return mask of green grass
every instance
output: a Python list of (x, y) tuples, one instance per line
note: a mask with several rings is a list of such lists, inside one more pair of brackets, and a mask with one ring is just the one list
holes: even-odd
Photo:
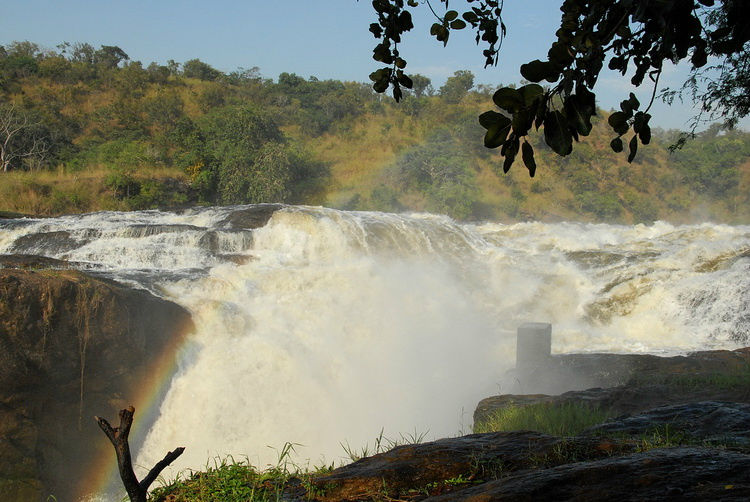
[(332, 467), (320, 467), (313, 469), (302, 469), (288, 459), (294, 451), (294, 444), (288, 442), (280, 452), (277, 465), (265, 470), (260, 470), (250, 464), (247, 459), (238, 461), (232, 456), (214, 459), (213, 466), (207, 465), (204, 471), (192, 471), (185, 477), (178, 475), (174, 480), (152, 490), (149, 496), (149, 502), (267, 502), (285, 500), (285, 494), (291, 494), (310, 501), (316, 493), (309, 482), (312, 477), (330, 471)]
[(372, 448), (368, 443), (359, 449), (353, 447), (347, 442), (339, 443), (351, 462), (355, 462), (363, 458), (389, 451), (398, 446), (419, 444), (423, 442), (429, 431), (422, 432), (418, 432), (415, 428), (414, 432), (405, 434), (401, 433), (397, 439), (389, 438), (384, 436), (384, 429), (381, 429), (380, 433), (375, 439)]
[(558, 405), (543, 403), (524, 406), (512, 405), (497, 411), (484, 421), (474, 425), (474, 433), (505, 431), (530, 430), (560, 436), (567, 436), (574, 435), (589, 427), (603, 422), (610, 416), (606, 410), (584, 404), (571, 402)]

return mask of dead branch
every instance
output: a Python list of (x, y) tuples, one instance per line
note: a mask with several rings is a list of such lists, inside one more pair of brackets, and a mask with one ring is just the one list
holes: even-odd
[(128, 438), (135, 410), (133, 405), (119, 411), (120, 425), (114, 429), (108, 421), (100, 417), (94, 417), (98, 424), (115, 448), (120, 476), (131, 502), (146, 502), (148, 488), (164, 469), (183, 453), (185, 447), (180, 447), (170, 452), (150, 470), (144, 479), (139, 482), (133, 470)]

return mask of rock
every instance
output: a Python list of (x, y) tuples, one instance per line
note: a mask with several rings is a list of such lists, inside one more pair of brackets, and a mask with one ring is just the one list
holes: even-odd
[(604, 440), (597, 437), (563, 438), (527, 431), (477, 434), (420, 444), (399, 446), (387, 452), (361, 459), (314, 480), (314, 486), (324, 493), (320, 500), (367, 500), (386, 491), (390, 498), (446, 489), (445, 480), (464, 479), (471, 483), (500, 477), (514, 471), (525, 469), (552, 466), (570, 462), (572, 458), (579, 460), (607, 457), (613, 454), (634, 451), (635, 443), (624, 440)]
[(746, 368), (750, 365), (750, 347), (732, 351), (724, 350), (701, 351), (684, 356), (662, 357), (645, 354), (572, 354), (553, 355), (549, 358), (547, 366), (532, 373), (514, 370), (509, 373), (508, 381), (517, 382), (518, 390), (525, 394), (536, 393), (555, 394), (571, 390), (581, 390), (596, 387), (610, 387), (622, 385), (634, 378), (644, 381), (668, 374), (695, 375), (713, 374)]
[(226, 254), (217, 254), (216, 257), (224, 262), (229, 262), (233, 263), (237, 265), (244, 265), (258, 259), (255, 256), (246, 254), (232, 254), (228, 253)]
[(21, 213), (6, 211), (0, 211), (0, 219), (9, 219), (26, 218), (30, 216)]
[[(0, 269), (0, 483), (4, 486), (2, 499), (9, 502), (42, 500), (49, 494), (54, 494), (58, 500), (75, 500), (78, 482), (93, 463), (112, 455), (111, 446), (94, 421), (93, 415), (116, 416), (118, 410), (132, 403), (138, 390), (144, 388), (157, 359), (192, 328), (189, 314), (179, 306), (155, 297), (146, 291), (130, 289), (114, 282), (97, 279), (80, 272), (69, 270), (40, 271)], [(8, 497), (10, 492), (18, 494), (15, 499)]]
[(547, 469), (528, 470), (451, 493), (424, 499), (431, 502), (456, 501), (537, 501), (544, 500), (565, 501), (569, 500), (582, 501), (671, 501), (675, 500), (694, 501), (718, 500), (727, 501), (745, 501), (750, 499), (750, 455), (725, 450), (685, 447), (686, 448), (661, 449), (587, 462), (578, 462)]
[(11, 250), (12, 254), (20, 254), (35, 255), (43, 251), (49, 254), (57, 254), (67, 252), (79, 247), (86, 242), (73, 237), (69, 231), (60, 230), (56, 231), (33, 233), (21, 236), (16, 239), (13, 244)]
[(238, 209), (229, 214), (221, 223), (224, 226), (237, 229), (253, 229), (265, 226), (268, 221), (276, 211), (285, 207), (281, 204), (255, 204)]
[(65, 269), (70, 268), (70, 264), (66, 261), (39, 255), (0, 255), (0, 268), (31, 269)]
[(673, 440), (699, 440), (716, 443), (743, 444), (750, 444), (750, 404), (742, 403), (711, 401), (698, 402), (659, 407), (631, 416), (624, 416), (587, 429), (583, 434), (596, 434), (608, 436), (626, 436), (636, 437), (651, 434), (656, 430), (661, 434), (671, 434)]
[[(545, 373), (540, 379), (547, 382), (546, 388), (566, 388), (562, 385), (568, 382), (573, 388), (591, 383), (590, 389), (565, 392), (559, 395), (539, 394), (509, 394), (484, 398), (478, 405), (474, 413), (474, 424), (483, 422), (494, 412), (510, 405), (522, 406), (539, 403), (555, 403), (582, 402), (604, 409), (611, 410), (615, 415), (635, 413), (660, 406), (698, 401), (712, 400), (742, 402), (750, 402), (750, 347), (730, 351), (724, 350), (697, 352), (687, 356), (661, 357), (651, 355), (583, 354), (553, 356)], [(726, 373), (748, 376), (746, 385), (725, 385)]]

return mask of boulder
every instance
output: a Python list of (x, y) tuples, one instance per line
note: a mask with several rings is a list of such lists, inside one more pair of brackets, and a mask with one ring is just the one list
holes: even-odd
[(146, 386), (157, 359), (192, 328), (190, 316), (184, 309), (142, 290), (137, 290), (71, 270), (36, 270), (0, 269), (0, 488), (5, 502), (44, 500), (51, 493), (61, 500), (73, 500), (79, 488), (78, 483), (91, 464), (107, 454), (112, 455), (111, 446), (94, 421), (93, 415), (116, 416), (118, 410), (131, 403), (139, 390)]
[(315, 478), (312, 484), (324, 494), (319, 499), (329, 501), (352, 500), (369, 500), (385, 493), (390, 497), (414, 497), (421, 498), (436, 491), (456, 489), (504, 476), (511, 472), (532, 468), (543, 468), (570, 462), (608, 457), (616, 453), (633, 452), (637, 446), (634, 442), (624, 439), (610, 440), (593, 436), (574, 438), (562, 438), (530, 431), (476, 434), (419, 444), (399, 446), (387, 452), (364, 458), (335, 470), (327, 475)]
[[(611, 411), (615, 415), (636, 413), (660, 406), (709, 400), (741, 402), (750, 402), (750, 347), (732, 351), (722, 350), (697, 352), (684, 356), (664, 357), (634, 354), (575, 354), (552, 356), (546, 370), (537, 375), (541, 383), (536, 387), (551, 390), (559, 387), (566, 391), (565, 383), (574, 389), (582, 387), (586, 390), (573, 390), (556, 395), (544, 394), (508, 394), (488, 397), (479, 402), (474, 413), (474, 424), (484, 422), (492, 413), (511, 405), (522, 406), (540, 403), (562, 404), (571, 402), (584, 403)], [(733, 386), (726, 375), (733, 375), (735, 381)]]
[(266, 203), (264, 204), (253, 204), (231, 212), (221, 223), (224, 226), (235, 229), (255, 229), (265, 226), (269, 219), (272, 217), (273, 213), (284, 207), (283, 204)]
[(704, 501), (708, 500), (743, 501), (750, 499), (750, 455), (718, 449), (683, 447), (668, 449), (660, 449), (586, 462), (578, 462), (547, 469), (527, 470), (499, 479), (450, 493), (424, 499), (431, 502), (528, 501), (552, 500), (599, 501), (605, 500), (620, 501)]
[(647, 436), (655, 432), (661, 435), (671, 435), (670, 441), (692, 441), (699, 440), (704, 442), (734, 445), (750, 445), (750, 404), (744, 403), (712, 401), (704, 401), (659, 407), (629, 416), (623, 416), (587, 429), (584, 433), (611, 436), (629, 436), (634, 437)]

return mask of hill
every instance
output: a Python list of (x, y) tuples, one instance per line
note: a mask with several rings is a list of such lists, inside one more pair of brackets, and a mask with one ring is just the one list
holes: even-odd
[(555, 155), (539, 137), (533, 138), (539, 168), (533, 180), (519, 163), (507, 174), (502, 173), (502, 157), (481, 145), (484, 131), (476, 120), (480, 113), (493, 108), (491, 88), (474, 87), (471, 72), (457, 72), (438, 90), (432, 89), (427, 78), (400, 103), (374, 93), (369, 84), (305, 78), (283, 72), (275, 82), (261, 77), (257, 68), (225, 74), (196, 59), (164, 65), (131, 61), (120, 47), (63, 44), (54, 52), (28, 42), (15, 42), (0, 50), (0, 125), (22, 125), (16, 134), (0, 133), (3, 146), (0, 179), (0, 211), (50, 215), (101, 210), (123, 210), (192, 205), (273, 202), (304, 203), (359, 210), (430, 211), (470, 220), (574, 220), (631, 223), (662, 219), (679, 223), (706, 219), (734, 223), (749, 221), (748, 186), (750, 182), (750, 134), (713, 126), (672, 154), (667, 148), (676, 140), (677, 131), (655, 131), (653, 144), (641, 149), (632, 165), (608, 148), (613, 135), (606, 123), (609, 112), (600, 109), (593, 131), (566, 158)]

